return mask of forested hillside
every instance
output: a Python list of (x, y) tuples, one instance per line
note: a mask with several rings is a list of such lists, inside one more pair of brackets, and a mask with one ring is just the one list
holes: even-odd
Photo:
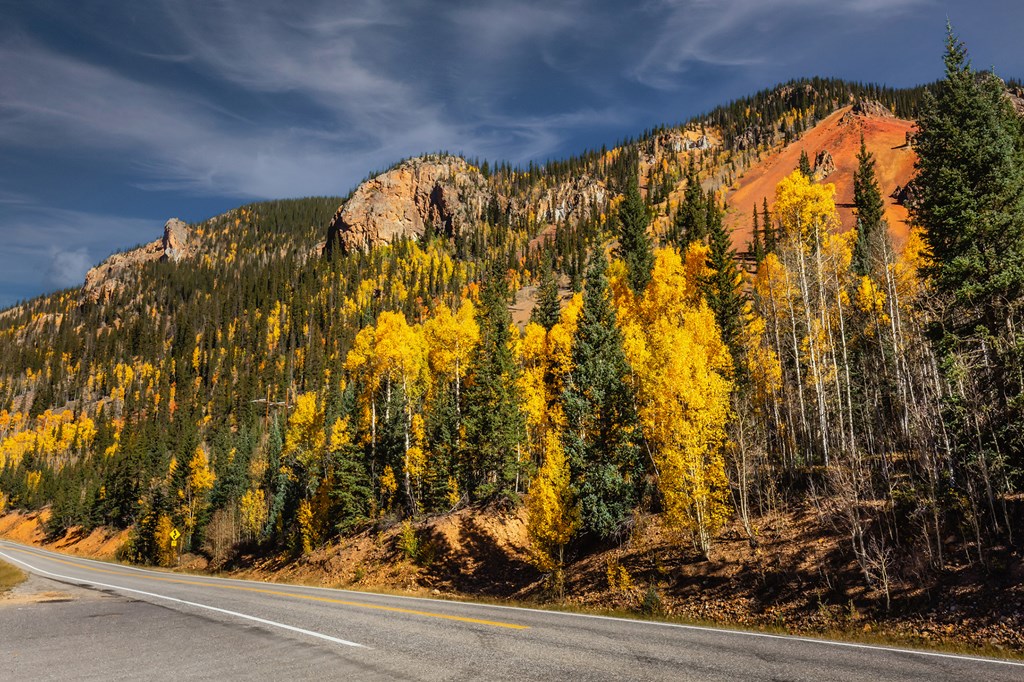
[[(414, 543), (413, 521), (466, 508), (525, 506), (535, 568), (560, 593), (567, 565), (597, 550), (628, 543), (643, 517), (656, 516), (697, 559), (714, 556), (721, 529), (737, 520), (752, 547), (761, 542), (765, 517), (810, 508), (833, 530), (870, 594), (887, 607), (894, 589), (968, 563), (996, 570), (1019, 560), (1024, 346), (1018, 335), (1024, 292), (1024, 128), (998, 78), (971, 70), (962, 47), (951, 36), (943, 82), (905, 91), (815, 78), (767, 90), (677, 126), (656, 129), (614, 147), (527, 168), (465, 160), (482, 202), (450, 225), (428, 220), (421, 236), (400, 235), (370, 248), (332, 248), (327, 229), (343, 199), (315, 198), (257, 203), (189, 227), (187, 256), (140, 261), (99, 291), (69, 289), (0, 312), (0, 509), (50, 509), (47, 533), (102, 526), (132, 529), (122, 556), (132, 561), (171, 565), (177, 551), (210, 552), (211, 543), (268, 554), (302, 555), (339, 538), (404, 522)], [(834, 186), (815, 179), (811, 168), (791, 168), (754, 218), (751, 242), (737, 245), (723, 223), (725, 193), (740, 175), (842, 107), (868, 101), (916, 120), (917, 176), (908, 202), (914, 228), (899, 251), (892, 245), (872, 156), (862, 143), (854, 181), (855, 230), (841, 231)], [(535, 303), (529, 323), (515, 325), (509, 308), (516, 294), (529, 290)], [(181, 548), (170, 545), (171, 528), (182, 530)]]

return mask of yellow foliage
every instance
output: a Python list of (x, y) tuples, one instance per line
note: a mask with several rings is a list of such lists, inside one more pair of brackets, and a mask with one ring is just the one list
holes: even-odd
[(308, 392), (298, 396), (288, 422), (286, 436), (285, 453), (294, 455), (305, 466), (312, 466), (324, 453), (326, 442), (324, 410), (315, 392)]
[(175, 556), (177, 552), (177, 548), (172, 546), (171, 533), (173, 529), (173, 525), (169, 516), (165, 514), (161, 514), (158, 518), (154, 534), (154, 543), (156, 546), (156, 561), (158, 565), (166, 567), (171, 566), (175, 563)]
[(814, 183), (797, 169), (776, 186), (776, 199), (772, 214), (780, 226), (784, 237), (797, 240), (808, 245), (828, 232), (837, 225), (838, 218), (835, 209), (835, 185)]
[(858, 309), (866, 313), (881, 314), (886, 299), (885, 294), (874, 282), (869, 276), (863, 276), (860, 280), (857, 291), (856, 300), (856, 304)]
[(699, 295), (699, 285), (693, 274), (701, 272), (694, 264), (704, 247), (690, 248), (685, 262), (674, 249), (659, 249), (656, 253), (652, 282), (641, 298), (634, 297), (620, 266), (613, 269), (611, 283), (618, 307), (626, 354), (634, 373), (639, 418), (657, 469), (659, 487), (665, 502), (667, 523), (692, 532), (696, 545), (706, 554), (714, 532), (726, 522), (728, 513), (728, 490), (724, 466), (725, 426), (731, 416), (731, 359), (711, 311)]
[(268, 511), (265, 498), (265, 494), (262, 489), (246, 490), (240, 500), (240, 512), (242, 531), (246, 538), (251, 540), (259, 536), (266, 522)]
[(562, 562), (562, 549), (572, 538), (579, 526), (579, 510), (572, 496), (568, 466), (559, 435), (553, 431), (549, 431), (544, 438), (544, 460), (531, 485), (526, 504), (529, 517), (528, 526), (529, 535), (533, 544), (535, 561), (541, 570), (548, 571), (560, 569)]
[(314, 542), (314, 530), (313, 526), (314, 518), (313, 512), (309, 501), (304, 499), (300, 501), (297, 513), (298, 538), (302, 554), (307, 554), (311, 552)]
[(386, 513), (390, 511), (394, 502), (394, 498), (398, 488), (397, 480), (391, 465), (386, 465), (379, 479), (380, 491), (381, 489), (382, 502), (381, 509)]

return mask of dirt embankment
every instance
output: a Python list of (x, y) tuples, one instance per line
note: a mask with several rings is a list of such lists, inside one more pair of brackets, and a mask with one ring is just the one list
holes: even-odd
[(128, 531), (113, 531), (103, 528), (96, 529), (90, 532), (75, 530), (70, 531), (63, 537), (55, 539), (47, 539), (44, 528), (49, 516), (49, 509), (36, 512), (9, 511), (0, 515), (0, 537), (14, 541), (63, 552), (77, 556), (106, 560), (114, 559), (118, 550), (128, 537)]
[[(888, 611), (881, 590), (867, 587), (845, 537), (840, 536), (811, 509), (757, 519), (758, 543), (750, 543), (737, 522), (721, 532), (709, 561), (698, 557), (686, 538), (663, 527), (658, 517), (639, 517), (626, 540), (618, 547), (569, 550), (562, 598), (555, 594), (548, 579), (532, 566), (524, 510), (466, 509), (413, 524), (398, 523), (368, 530), (300, 557), (269, 555), (253, 547), (220, 558), (185, 555), (179, 568), (193, 572), (214, 571), (235, 577), (364, 590), (399, 591), (412, 594), (493, 599), (640, 614), (727, 625), (930, 646), (964, 647), (997, 655), (1024, 654), (1024, 560), (1009, 548), (994, 552), (988, 567), (951, 561), (945, 570), (928, 578), (894, 579)], [(0, 536), (86, 556), (112, 558), (126, 534), (80, 533), (46, 544), (39, 526), (45, 515), (12, 513), (0, 518)]]

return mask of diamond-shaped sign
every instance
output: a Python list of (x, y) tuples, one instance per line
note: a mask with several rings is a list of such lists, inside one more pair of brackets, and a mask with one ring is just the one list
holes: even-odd
[(170, 538), (175, 541), (180, 538), (180, 532), (175, 528), (171, 530), (170, 534)]

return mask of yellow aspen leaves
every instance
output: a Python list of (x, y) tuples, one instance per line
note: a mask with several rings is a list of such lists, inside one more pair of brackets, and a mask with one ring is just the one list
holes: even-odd
[(612, 271), (612, 287), (619, 309), (618, 313), (624, 336), (624, 348), (633, 371), (640, 420), (644, 436), (651, 448), (659, 486), (666, 506), (665, 516), (668, 524), (690, 532), (696, 547), (707, 555), (713, 535), (728, 519), (728, 488), (724, 465), (725, 426), (730, 418), (731, 359), (710, 309), (696, 294), (698, 284), (691, 279), (703, 246), (692, 246), (685, 261), (674, 249), (657, 249), (652, 280), (642, 298), (633, 297), (620, 266)]
[(535, 562), (542, 571), (560, 570), (563, 561), (562, 552), (564, 547), (572, 538), (579, 526), (579, 509), (573, 500), (568, 465), (559, 435), (551, 430), (544, 437), (544, 460), (532, 483), (526, 502), (529, 520), (528, 525), (529, 535), (533, 545)]

